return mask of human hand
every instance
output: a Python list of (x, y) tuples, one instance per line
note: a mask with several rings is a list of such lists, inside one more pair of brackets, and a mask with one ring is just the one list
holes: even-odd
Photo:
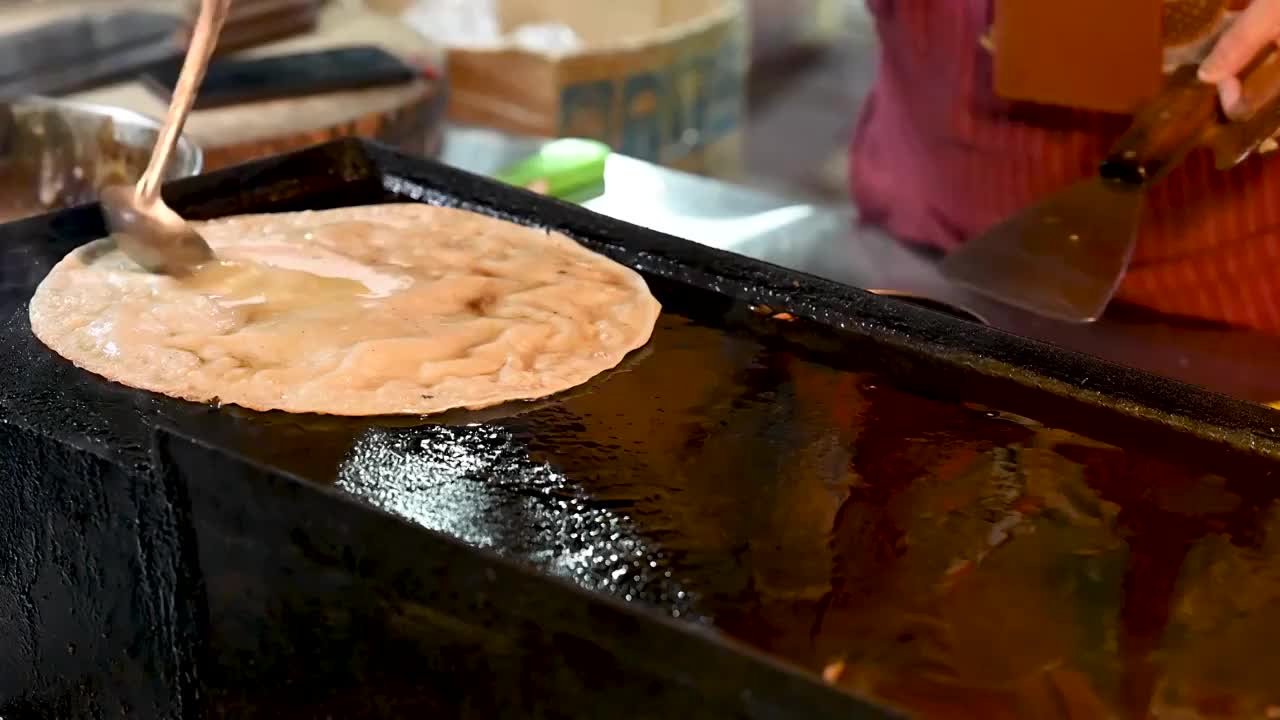
[(1201, 81), (1217, 85), (1222, 106), (1228, 117), (1238, 118), (1246, 109), (1241, 104), (1241, 84), (1238, 76), (1261, 50), (1269, 44), (1280, 44), (1280, 0), (1253, 0), (1241, 13), (1217, 41), (1213, 49), (1201, 65), (1199, 75)]

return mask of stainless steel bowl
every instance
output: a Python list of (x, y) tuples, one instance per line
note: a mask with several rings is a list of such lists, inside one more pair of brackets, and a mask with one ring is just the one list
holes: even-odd
[[(44, 98), (27, 98), (14, 103), (11, 125), (0, 134), (0, 222), (97, 200), (97, 189), (109, 184), (135, 182), (145, 167), (159, 129), (158, 122), (141, 114), (115, 107)], [(202, 151), (186, 137), (179, 140), (166, 173), (169, 180), (198, 174), (202, 168)]]

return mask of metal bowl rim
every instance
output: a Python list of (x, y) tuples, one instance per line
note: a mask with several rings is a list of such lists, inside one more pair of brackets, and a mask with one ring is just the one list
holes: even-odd
[[(142, 113), (117, 106), (41, 96), (26, 96), (12, 103), (19, 108), (30, 106), (60, 108), (82, 112), (89, 115), (101, 115), (147, 127), (158, 132), (161, 127), (160, 121)], [(199, 175), (204, 169), (204, 153), (201, 147), (183, 133), (178, 140), (179, 147), (191, 158), (190, 171), (172, 179)]]

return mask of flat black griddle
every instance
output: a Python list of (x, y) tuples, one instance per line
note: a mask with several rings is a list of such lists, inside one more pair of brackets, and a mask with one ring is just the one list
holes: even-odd
[[(880, 508), (927, 466), (920, 445), (958, 443), (981, 450), (1024, 438), (999, 415), (959, 405), (972, 400), (1125, 447), (1126, 483), (1158, 482), (1158, 468), (1205, 467), (1254, 507), (1266, 506), (1280, 445), (1272, 411), (897, 302), (683, 241), (359, 141), (342, 141), (172, 184), (165, 198), (189, 219), (408, 200), (450, 205), (559, 230), (645, 274), (666, 311), (651, 345), (583, 388), (544, 401), (415, 421), (284, 416), (191, 404), (129, 390), (76, 370), (33, 339), (25, 311), (31, 292), (58, 258), (105, 232), (96, 207), (78, 208), (0, 227), (0, 337), (10, 373), (0, 389), (0, 681), (0, 717), (608, 717), (886, 717), (886, 711), (829, 688), (794, 665), (817, 670), (834, 653), (818, 631), (853, 594), (840, 559), (841, 518)], [(1236, 511), (1216, 516), (1247, 538), (1259, 519)], [(790, 661), (779, 665), (748, 644)]]

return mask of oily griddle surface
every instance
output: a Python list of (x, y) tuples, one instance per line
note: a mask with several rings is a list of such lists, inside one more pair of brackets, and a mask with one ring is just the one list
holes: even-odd
[[(814, 671), (838, 661), (836, 680), (907, 706), (1026, 703), (1028, 669), (1054, 668), (1052, 682), (1080, 701), (1118, 706), (1151, 689), (1151, 673), (1180, 671), (1187, 686), (1219, 682), (1198, 676), (1198, 636), (1176, 612), (1180, 600), (1215, 582), (1204, 568), (1244, 563), (1267, 542), (1272, 501), (1269, 416), (1253, 408), (1172, 383), (632, 228), (443, 169), (408, 164), (355, 143), (341, 143), (180, 184), (170, 201), (193, 217), (415, 198), (540, 219), (643, 271), (667, 310), (649, 346), (582, 388), (542, 401), (422, 420), (344, 419), (255, 413), (186, 403), (128, 389), (81, 372), (43, 348), (30, 333), (25, 303), (47, 269), (69, 250), (103, 232), (94, 208), (77, 209), (0, 228), (3, 269), (1, 343), (11, 371), (0, 392), (4, 418), (129, 466), (146, 468), (155, 425), (314, 482), (333, 485), (396, 515), (610, 595), (726, 631)], [(1266, 583), (1251, 589), (1263, 611), (1225, 622), (1242, 638), (1273, 621)], [(1245, 646), (1217, 658), (1263, 659)]]

